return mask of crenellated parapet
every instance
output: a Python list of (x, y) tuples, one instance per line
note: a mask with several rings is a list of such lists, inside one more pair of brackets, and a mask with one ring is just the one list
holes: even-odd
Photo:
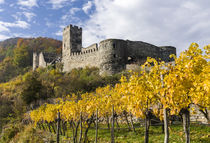
[(81, 52), (73, 52), (69, 55), (71, 56), (75, 56), (89, 54), (95, 53), (99, 51), (98, 44), (96, 43), (94, 44), (93, 44), (89, 46), (86, 48), (82, 48)]
[(99, 50), (98, 48), (98, 44), (96, 43), (93, 44), (85, 48), (82, 48), (81, 52), (84, 53), (88, 53), (95, 52)]

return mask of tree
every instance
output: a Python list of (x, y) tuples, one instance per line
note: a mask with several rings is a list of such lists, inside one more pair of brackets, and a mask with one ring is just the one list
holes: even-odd
[(46, 97), (42, 96), (41, 92), (42, 86), (41, 82), (38, 79), (37, 81), (37, 77), (36, 73), (29, 73), (27, 74), (26, 74), (24, 78), (25, 84), (24, 84), (25, 86), (21, 94), (22, 100), (27, 104), (29, 104), (39, 99), (44, 98)]
[(27, 43), (25, 43), (23, 39), (19, 39), (17, 45), (17, 46), (14, 51), (14, 62), (18, 67), (23, 68), (24, 68), (30, 65), (30, 60), (31, 60), (29, 52), (29, 49)]
[(177, 114), (181, 112), (183, 116), (183, 126), (185, 134), (185, 137), (186, 143), (190, 143), (190, 114), (189, 110), (191, 104), (199, 104), (203, 106), (201, 107), (209, 107), (209, 95), (208, 93), (209, 85), (204, 84), (205, 80), (205, 76), (209, 76), (209, 73), (204, 73), (204, 72), (207, 67), (209, 63), (202, 54), (202, 50), (198, 48), (198, 44), (194, 43), (192, 43), (188, 50), (185, 51), (180, 54), (179, 58), (175, 58), (175, 66), (170, 66), (170, 70), (168, 75), (165, 76), (164, 83), (166, 84), (167, 92), (166, 91), (167, 98), (165, 98), (165, 102), (168, 107), (170, 107), (172, 115), (173, 114)]

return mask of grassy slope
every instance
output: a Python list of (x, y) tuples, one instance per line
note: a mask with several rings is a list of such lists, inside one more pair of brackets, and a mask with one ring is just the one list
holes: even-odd
[[(120, 129), (120, 130), (115, 132), (115, 139), (116, 143), (139, 143), (144, 142), (144, 129), (142, 126), (141, 128), (137, 128), (137, 134), (136, 134), (132, 132), (128, 132), (128, 129)], [(203, 125), (192, 125), (191, 128), (191, 143), (198, 143), (200, 142), (205, 143), (209, 143), (210, 141), (210, 127)], [(184, 138), (183, 129), (181, 125), (174, 125), (170, 127), (170, 142), (176, 143), (180, 143), (184, 142)], [(154, 143), (162, 143), (164, 140), (164, 134), (161, 133), (161, 126), (152, 126), (150, 129), (150, 135), (149, 142)], [(100, 130), (99, 133), (99, 142), (102, 143), (110, 142), (110, 134), (109, 130)], [(94, 141), (95, 135), (95, 130), (93, 129), (92, 128), (89, 132), (88, 136), (91, 141)]]
[[(29, 143), (44, 142), (43, 140), (50, 142), (56, 141), (55, 140), (57, 135), (49, 133), (48, 131), (44, 131), (39, 129), (34, 129), (32, 125), (30, 125), (24, 128), (26, 129), (17, 134), (14, 141), (18, 143), (24, 143), (28, 142)], [(115, 130), (115, 142), (118, 143), (143, 143), (144, 141), (144, 128), (142, 127), (136, 129), (138, 133), (130, 132), (129, 132), (125, 125), (121, 125), (121, 129), (119, 131)], [(191, 143), (209, 143), (210, 141), (210, 127), (206, 125), (202, 125), (195, 124), (191, 125)], [(173, 143), (184, 143), (184, 136), (183, 129), (181, 125), (174, 125), (170, 126), (170, 142)], [(154, 143), (162, 143), (164, 139), (164, 134), (161, 133), (161, 126), (152, 126), (150, 129), (150, 135), (149, 142)], [(106, 143), (110, 142), (110, 133), (109, 131), (104, 125), (100, 125), (100, 127), (98, 137), (98, 142), (101, 143)], [(91, 143), (93, 143), (95, 139), (95, 130), (93, 126), (92, 124), (92, 126), (88, 133), (88, 138)], [(67, 135), (68, 133), (68, 137), (61, 136), (61, 142), (63, 143), (67, 140), (71, 139), (72, 134), (70, 130), (68, 130)], [(83, 130), (83, 134), (84, 132), (86, 130)]]

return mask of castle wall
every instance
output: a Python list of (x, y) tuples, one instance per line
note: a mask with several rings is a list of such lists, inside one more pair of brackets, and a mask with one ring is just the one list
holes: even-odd
[(160, 58), (164, 60), (169, 61), (169, 58), (167, 58), (171, 53), (176, 54), (176, 49), (173, 47), (160, 47), (162, 48), (144, 42), (138, 41), (128, 41), (117, 39), (106, 39), (108, 40), (101, 41), (98, 46), (97, 44), (93, 44), (86, 48), (82, 48), (80, 52), (75, 52), (67, 55), (62, 59), (64, 66), (64, 71), (69, 71), (73, 69), (74, 68), (83, 68), (87, 66), (94, 67), (98, 67), (100, 70), (100, 74), (104, 75), (108, 75), (112, 74), (117, 73), (126, 69), (135, 69), (140, 67), (138, 66), (142, 64), (146, 61), (147, 57), (157, 58), (156, 59)]
[(126, 50), (127, 45), (126, 41), (122, 40), (114, 39), (106, 39), (108, 40), (101, 41), (98, 48), (98, 44), (94, 44), (86, 48), (83, 48), (81, 52), (76, 52), (66, 56), (63, 60), (64, 66), (64, 71), (69, 71), (73, 69), (74, 68), (83, 68), (87, 66), (94, 67), (98, 67), (100, 70), (100, 74), (113, 74), (121, 71), (125, 69), (126, 67), (127, 58), (127, 54)]
[(36, 52), (34, 52), (33, 55), (33, 70), (34, 70), (39, 67), (39, 58)]
[(170, 62), (174, 60), (168, 56), (172, 55), (170, 54), (175, 54), (176, 56), (176, 48), (171, 46), (164, 46), (160, 47), (161, 60), (165, 61), (166, 62)]
[(45, 61), (43, 53), (41, 52), (39, 55), (39, 67), (45, 68), (46, 66), (47, 68), (47, 63)]
[(128, 57), (128, 64), (132, 64), (134, 63), (138, 64), (142, 64), (146, 61), (147, 57), (157, 58), (160, 57), (159, 49), (160, 51), (159, 47), (155, 46), (154, 45), (139, 41), (129, 41), (127, 40)]
[(100, 57), (99, 54), (99, 50), (87, 50), (89, 51), (78, 52), (73, 53), (69, 56), (64, 59), (66, 60), (63, 60), (64, 64), (63, 70), (66, 71), (70, 71), (75, 68), (83, 68), (87, 66), (92, 67), (98, 67), (99, 69), (99, 61)]

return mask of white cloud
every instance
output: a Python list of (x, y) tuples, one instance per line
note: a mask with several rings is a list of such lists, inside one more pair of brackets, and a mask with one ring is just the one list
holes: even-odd
[(24, 7), (31, 8), (37, 6), (38, 6), (37, 1), (38, 0), (18, 0), (17, 4), (23, 6)]
[(66, 14), (61, 17), (61, 23), (65, 25), (67, 23), (68, 25), (70, 20), (72, 25), (74, 23), (79, 23), (80, 22), (80, 18), (76, 15), (76, 12), (80, 11), (82, 9), (78, 8), (71, 8)]
[(178, 54), (182, 50), (187, 49), (191, 42), (197, 42), (201, 44), (201, 45), (210, 43), (210, 31), (209, 27), (210, 23), (210, 8), (209, 10), (210, 1), (208, 0), (197, 1), (185, 0), (186, 1), (178, 0), (169, 1), (157, 0), (102, 0), (94, 0), (94, 4), (96, 9), (94, 13), (90, 15), (90, 19), (83, 23), (83, 31), (84, 39), (83, 37), (84, 46), (97, 42), (105, 38), (118, 38), (134, 40), (143, 41), (159, 46), (166, 45), (171, 45), (177, 47)]
[(32, 19), (32, 18), (36, 16), (36, 14), (31, 12), (23, 12), (23, 15), (28, 19), (26, 20), (30, 22)]
[(30, 26), (31, 25), (24, 21), (19, 21), (21, 20), (17, 21), (13, 23), (0, 21), (0, 28), (1, 28), (5, 31), (9, 31), (8, 27), (9, 28), (13, 27), (17, 28), (28, 29)]
[(37, 35), (32, 35), (20, 33), (14, 33), (6, 34), (8, 35), (2, 34), (0, 32), (0, 41), (7, 40), (5, 39), (16, 37), (22, 37), (26, 38), (37, 37)]
[(0, 12), (3, 12), (4, 10), (5, 9), (0, 9)]
[(63, 34), (63, 29), (65, 26), (64, 25), (60, 25), (59, 27), (59, 31), (58, 31), (54, 34), (57, 36), (62, 36)]
[(76, 1), (74, 0), (49, 0), (48, 4), (49, 3), (52, 4), (52, 8), (54, 9), (58, 9), (63, 7), (68, 3)]
[(62, 31), (58, 31), (54, 34), (57, 36), (62, 36), (63, 34), (63, 32)]
[(35, 36), (27, 34), (19, 33), (14, 33), (9, 37), (19, 37), (30, 38)]
[(3, 4), (4, 2), (4, 0), (0, 0), (0, 4)]
[(93, 2), (92, 1), (88, 1), (87, 3), (83, 5), (83, 8), (82, 8), (85, 13), (88, 14), (90, 9), (91, 9), (91, 8), (93, 4)]
[(52, 27), (53, 25), (53, 23), (52, 23), (48, 21), (45, 23), (47, 27)]
[(77, 17), (74, 16), (76, 12), (80, 11), (80, 8), (71, 8), (66, 14), (61, 17), (62, 22), (63, 21), (71, 19), (75, 19), (76, 18), (77, 20)]
[(8, 31), (10, 30), (5, 26), (0, 24), (0, 30), (1, 32)]
[(35, 18), (36, 14), (31, 12), (23, 11), (25, 12), (17, 12), (16, 14), (12, 15), (16, 20), (20, 21), (23, 17), (21, 16), (23, 16), (27, 19), (28, 23), (29, 21), (30, 23), (33, 18), (34, 16)]
[(77, 12), (80, 11), (80, 8), (71, 8), (70, 10), (70, 14), (73, 15)]
[(6, 35), (0, 34), (0, 41), (10, 38), (10, 37)]

